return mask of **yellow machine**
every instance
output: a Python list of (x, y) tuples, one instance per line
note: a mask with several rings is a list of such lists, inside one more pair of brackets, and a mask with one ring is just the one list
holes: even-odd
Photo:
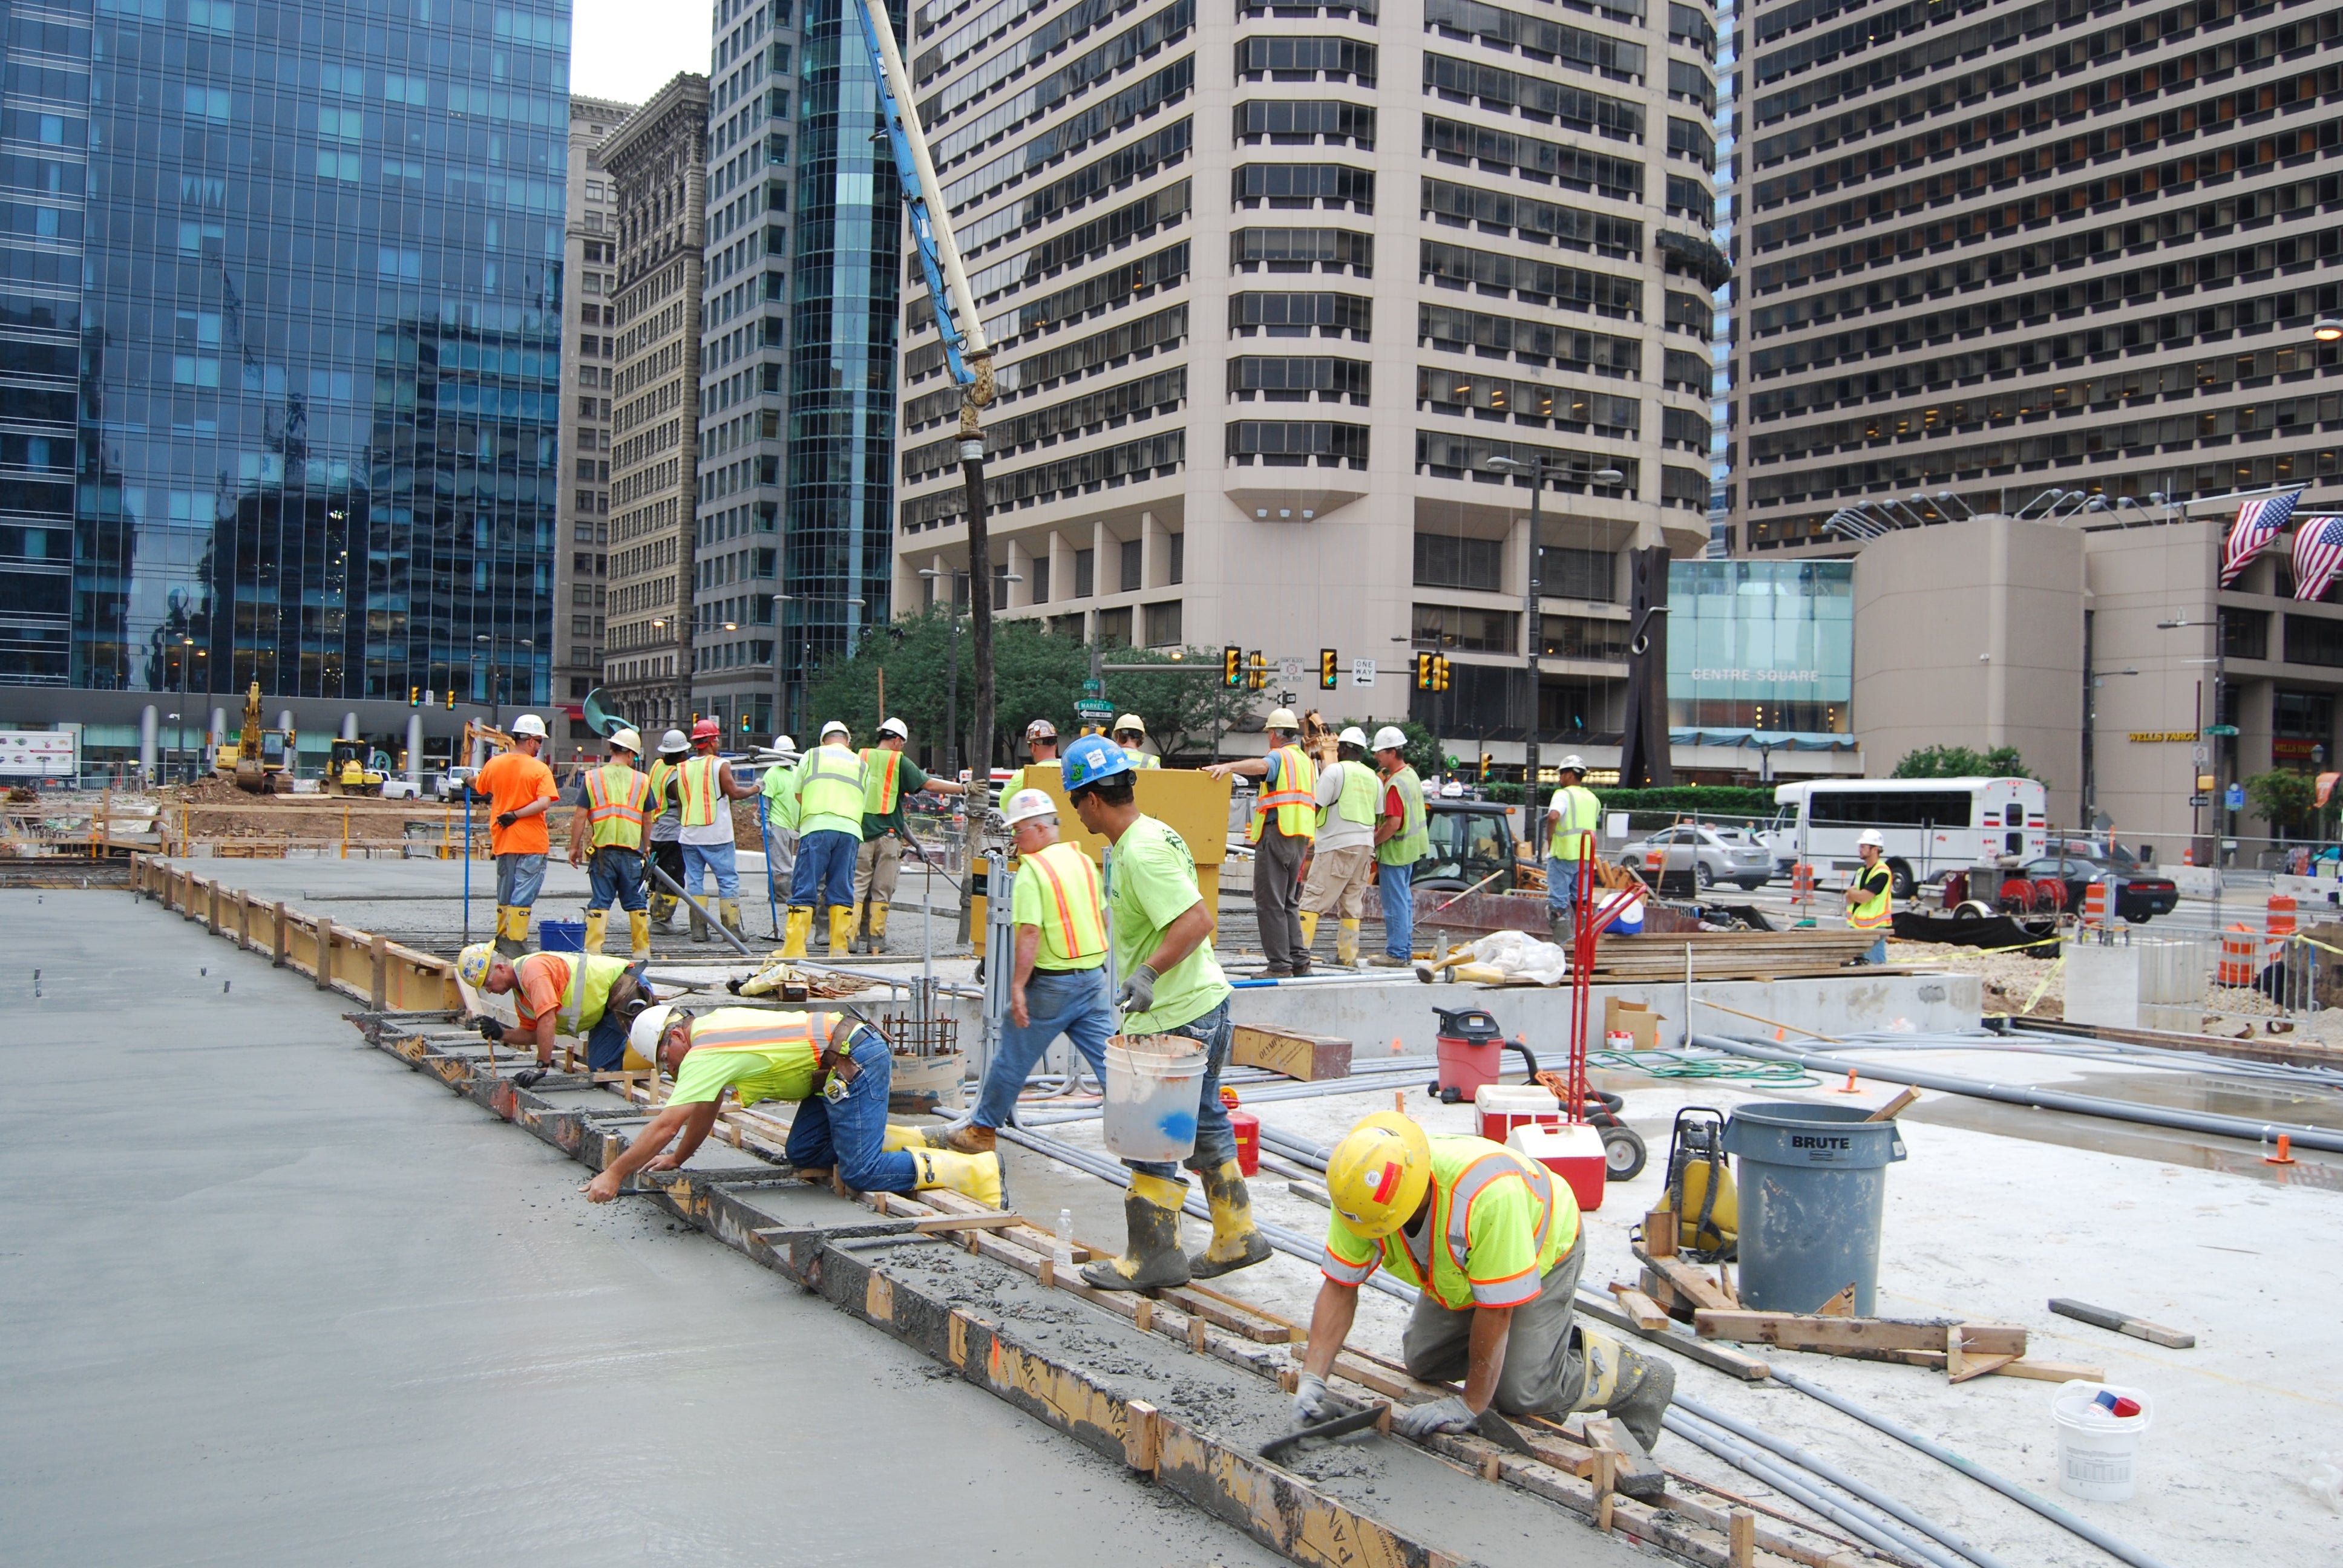
[(239, 789), (254, 793), (282, 792), (288, 789), (295, 736), (293, 731), (262, 729), (262, 693), (256, 679), (248, 689), (241, 728), (235, 742), (224, 742), (215, 750), (215, 776), (232, 779)]
[(327, 794), (379, 796), (390, 770), (388, 758), (381, 751), (359, 741), (337, 739), (332, 745), (323, 787)]
[(1737, 1193), (1723, 1146), (1724, 1115), (1712, 1108), (1688, 1107), (1679, 1110), (1671, 1142), (1664, 1206), (1677, 1213), (1678, 1251), (1698, 1262), (1730, 1260), (1737, 1256)]
[[(1219, 878), (1228, 846), (1231, 781), (1188, 769), (1151, 769), (1132, 773), (1136, 804), (1142, 812), (1164, 821), (1182, 837), (1194, 859), (1200, 891), (1208, 909), (1218, 910)], [(1031, 787), (1042, 789), (1057, 806), (1061, 840), (1077, 845), (1095, 861), (1104, 864), (1105, 839), (1087, 833), (1063, 792), (1060, 770), (1048, 767), (1028, 772)], [(980, 955), (983, 952), (987, 900), (980, 891), (975, 896), (970, 926)]]

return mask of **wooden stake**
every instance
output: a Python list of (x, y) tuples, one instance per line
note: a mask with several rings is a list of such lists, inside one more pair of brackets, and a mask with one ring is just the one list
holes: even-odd
[(1946, 1332), (1946, 1370), (1951, 1382), (1964, 1382), (1967, 1375), (1967, 1364), (1964, 1351), (1964, 1333), (1960, 1324), (1947, 1326)]
[(332, 981), (332, 946), (333, 926), (329, 916), (319, 916), (315, 923), (316, 943), (315, 984), (318, 990), (331, 990)]
[(1482, 1457), (1480, 1473), (1483, 1481), (1495, 1482), (1502, 1480), (1502, 1458), (1499, 1453), (1493, 1452)]
[(1161, 1461), (1161, 1430), (1160, 1412), (1152, 1404), (1140, 1401), (1130, 1401), (1126, 1406), (1127, 1425), (1124, 1439), (1125, 1463), (1131, 1469), (1151, 1475), (1159, 1471)]
[(1865, 1120), (1869, 1122), (1891, 1121), (1921, 1097), (1918, 1089), (1907, 1087), (1891, 1101), (1869, 1115)]
[[(1133, 1321), (1136, 1327), (1142, 1332), (1152, 1332), (1155, 1305), (1153, 1302), (1143, 1298), (1137, 1302)], [(1290, 1387), (1285, 1391), (1290, 1393), (1294, 1391)]]
[(370, 940), (371, 973), (370, 978), (370, 1005), (377, 1012), (387, 1010), (388, 958), (388, 938), (383, 933), (374, 933)]
[(1202, 1315), (1190, 1315), (1187, 1337), (1189, 1347), (1194, 1352), (1202, 1353), (1208, 1349), (1209, 1342), (1208, 1338), (1209, 1325)]
[(1729, 1561), (1732, 1568), (1753, 1568), (1755, 1546), (1755, 1514), (1747, 1508), (1734, 1508), (1729, 1514)]
[(1644, 1223), (1644, 1245), (1648, 1256), (1654, 1258), (1674, 1258), (1678, 1249), (1678, 1215), (1672, 1209), (1656, 1209), (1645, 1213)]
[(271, 904), (273, 918), (272, 939), (272, 966), (280, 969), (287, 966), (289, 955), (287, 908), (281, 900)]

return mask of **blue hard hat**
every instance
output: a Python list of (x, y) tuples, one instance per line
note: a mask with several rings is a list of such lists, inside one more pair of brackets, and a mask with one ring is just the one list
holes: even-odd
[(1111, 777), (1134, 771), (1127, 753), (1105, 736), (1089, 735), (1075, 740), (1062, 758), (1061, 782), (1068, 795)]

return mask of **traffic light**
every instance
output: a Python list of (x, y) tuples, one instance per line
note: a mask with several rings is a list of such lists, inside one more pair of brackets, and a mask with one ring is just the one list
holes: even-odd
[(1478, 765), (1478, 781), (1484, 784), (1489, 780), (1493, 760), (1492, 754), (1485, 751), (1480, 754)]
[(457, 694), (452, 683), (446, 693), (446, 706), (447, 709), (452, 710), (457, 707)]
[(1322, 648), (1320, 658), (1319, 685), (1322, 689), (1332, 690), (1338, 687), (1337, 670), (1338, 654), (1334, 648)]
[(745, 709), (739, 716), (739, 726), (740, 732), (744, 735), (749, 734), (751, 730), (751, 714)]
[(422, 700), (422, 689), (419, 686), (410, 685), (410, 708), (419, 707)]
[(1431, 689), (1442, 693), (1451, 689), (1450, 660), (1443, 655), (1431, 655), (1433, 668)]
[(1230, 689), (1241, 689), (1245, 683), (1242, 649), (1234, 646), (1225, 646), (1223, 651), (1223, 685)]
[(1413, 678), (1415, 689), (1422, 690), (1433, 689), (1433, 655), (1420, 653), (1414, 656), (1414, 668)]
[(1266, 689), (1269, 681), (1268, 664), (1264, 654), (1259, 650), (1254, 650), (1248, 657), (1247, 686), (1250, 689), (1259, 690)]

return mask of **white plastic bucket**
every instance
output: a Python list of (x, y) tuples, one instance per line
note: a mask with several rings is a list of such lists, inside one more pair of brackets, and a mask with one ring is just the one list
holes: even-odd
[[(2072, 1496), (2087, 1501), (2123, 1502), (2134, 1494), (2138, 1444), (2153, 1420), (2153, 1404), (2146, 1392), (2127, 1386), (2077, 1381), (2064, 1382), (2053, 1398), (2053, 1414), (2056, 1431), (2060, 1488)], [(2141, 1408), (2137, 1415), (2119, 1417), (2094, 1402), (2102, 1390), (2137, 1402)]]
[(1209, 1060), (1203, 1043), (1182, 1034), (1117, 1036), (1106, 1044), (1102, 1134), (1107, 1148), (1120, 1158), (1135, 1161), (1176, 1162), (1192, 1155), (1196, 1137), (1202, 1081)]

